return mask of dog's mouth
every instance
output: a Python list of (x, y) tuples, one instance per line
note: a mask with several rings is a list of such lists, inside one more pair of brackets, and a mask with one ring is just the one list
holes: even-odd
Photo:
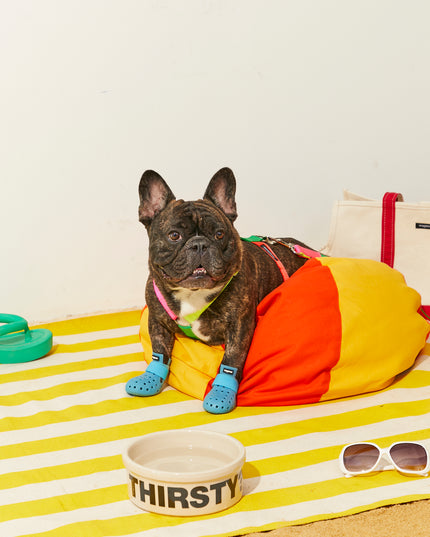
[(170, 276), (161, 268), (164, 279), (170, 281), (170, 285), (173, 285), (173, 287), (178, 287), (192, 289), (210, 289), (219, 284), (220, 278), (214, 277), (206, 268), (199, 264), (196, 268), (186, 276), (181, 279), (177, 279)]
[(196, 278), (203, 277), (208, 275), (208, 273), (206, 269), (200, 265), (193, 271), (190, 277)]
[(211, 286), (217, 280), (212, 277), (210, 273), (201, 265), (197, 266), (189, 275), (181, 280), (181, 284), (186, 284), (187, 286), (195, 284), (195, 285), (205, 287)]

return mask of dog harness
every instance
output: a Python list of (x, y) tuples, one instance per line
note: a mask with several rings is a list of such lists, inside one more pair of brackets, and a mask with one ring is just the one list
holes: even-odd
[(290, 242), (286, 242), (282, 239), (265, 236), (260, 236), (254, 235), (248, 238), (242, 238), (241, 240), (255, 244), (264, 250), (268, 254), (271, 256), (276, 263), (285, 281), (289, 276), (282, 263), (270, 247), (269, 245), (279, 244), (290, 249), (297, 256), (308, 259), (319, 257), (327, 257), (319, 252)]
[[(278, 244), (288, 247), (293, 253), (301, 257), (308, 259), (315, 257), (321, 257), (322, 253), (291, 243), (287, 243), (281, 240), (268, 237), (254, 235), (247, 238), (240, 238), (246, 242), (250, 242), (261, 248), (264, 252), (272, 258), (280, 271), (284, 281), (290, 277), (281, 261), (269, 245)], [(183, 333), (192, 339), (201, 340), (192, 330), (192, 323), (198, 319), (222, 293), (227, 287), (237, 273), (235, 273), (225, 285), (218, 295), (217, 295), (201, 309), (188, 315), (184, 316), (185, 320), (190, 324), (184, 326), (178, 322), (179, 316), (175, 314), (169, 306), (161, 291), (153, 279), (153, 288), (156, 296), (163, 308), (172, 320), (174, 320)]]
[(168, 305), (166, 299), (165, 299), (155, 281), (153, 279), (153, 286), (155, 294), (160, 303), (164, 309), (171, 319), (175, 321), (178, 326), (186, 336), (191, 337), (189, 338), (200, 340), (199, 336), (196, 336), (192, 329), (191, 324), (195, 321), (202, 315), (205, 310), (209, 308), (212, 303), (219, 297), (229, 284), (237, 273), (235, 273), (224, 286), (218, 295), (217, 295), (201, 309), (188, 315), (184, 316), (185, 320), (190, 324), (188, 325), (181, 325), (178, 321), (179, 317), (172, 310)]

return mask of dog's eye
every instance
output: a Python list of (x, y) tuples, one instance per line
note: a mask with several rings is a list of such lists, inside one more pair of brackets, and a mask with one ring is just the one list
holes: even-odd
[(173, 231), (169, 233), (168, 237), (171, 241), (175, 242), (179, 241), (182, 237), (180, 233), (177, 231)]
[(218, 230), (215, 234), (215, 238), (218, 240), (222, 240), (220, 239), (224, 238), (225, 234), (224, 230)]

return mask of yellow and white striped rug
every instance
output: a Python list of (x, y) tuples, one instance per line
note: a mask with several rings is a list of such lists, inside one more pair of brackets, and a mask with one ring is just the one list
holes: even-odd
[[(0, 536), (5, 537), (29, 536), (48, 537), (111, 537), (115, 536), (172, 537), (230, 536), (341, 516), (380, 506), (430, 497), (430, 478), (408, 478), (390, 470), (366, 477), (345, 479), (338, 468), (337, 458), (343, 445), (356, 441), (376, 441), (382, 448), (397, 440), (419, 440), (430, 446), (430, 347), (429, 342), (413, 369), (388, 389), (369, 395), (299, 407), (239, 408), (221, 418), (202, 411), (202, 403), (169, 388), (156, 397), (146, 399), (128, 396), (123, 388), (127, 380), (142, 371), (142, 350), (138, 338), (139, 312), (132, 311), (68, 320), (47, 325), (54, 333), (54, 351), (43, 359), (25, 364), (0, 365)], [(192, 427), (231, 434), (246, 446), (247, 458), (243, 471), (245, 496), (233, 508), (210, 516), (180, 518), (142, 512), (128, 500), (126, 472), (120, 455), (131, 440), (153, 431)]]

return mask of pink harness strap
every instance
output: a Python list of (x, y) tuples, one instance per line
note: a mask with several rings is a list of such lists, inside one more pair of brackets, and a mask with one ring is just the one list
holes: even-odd
[(289, 276), (284, 266), (280, 260), (274, 252), (268, 245), (266, 242), (261, 241), (255, 242), (253, 241), (252, 243), (258, 246), (268, 254), (275, 262), (282, 275), (284, 281), (286, 281), (289, 277)]
[(153, 281), (153, 287), (157, 298), (162, 306), (166, 312), (170, 317), (170, 318), (176, 322), (178, 318), (168, 305), (165, 299), (160, 290), (156, 284), (154, 280)]
[[(290, 243), (286, 243), (279, 239), (270, 239), (266, 239), (273, 242), (271, 243), (277, 243), (289, 248), (295, 254), (301, 257), (308, 259), (318, 257), (322, 257), (322, 254), (320, 252), (303, 247), (296, 244)], [(276, 263), (281, 273), (285, 282), (289, 277), (289, 276), (284, 266), (280, 260), (268, 244), (267, 240), (258, 241), (253, 240), (252, 243), (255, 244), (265, 251)]]
[(313, 250), (294, 244), (293, 246), (292, 244), (292, 250), (298, 255), (302, 257), (312, 259), (310, 258), (322, 257), (322, 255), (320, 252)]

